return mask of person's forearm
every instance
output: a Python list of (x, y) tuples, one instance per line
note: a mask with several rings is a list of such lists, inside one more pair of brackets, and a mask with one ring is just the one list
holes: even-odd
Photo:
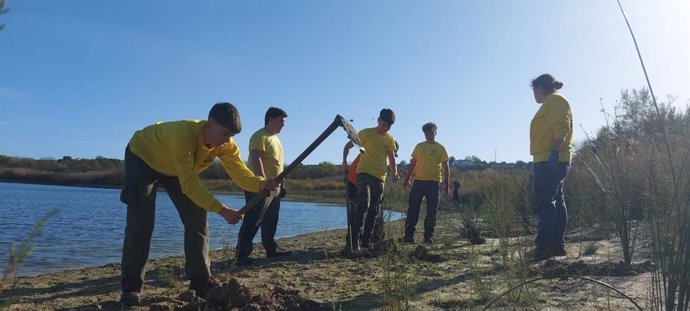
[(410, 180), (414, 174), (416, 170), (416, 162), (413, 158), (413, 160), (411, 160), (405, 180)]
[(389, 166), (392, 174), (397, 175), (398, 171), (397, 170), (397, 163), (395, 162), (395, 158), (393, 154), (389, 154), (388, 161), (389, 159)]
[(443, 166), (443, 174), (442, 181), (444, 184), (448, 184), (449, 182), (449, 177), (450, 171), (449, 166), (447, 161), (442, 164)]
[(350, 142), (346, 144), (343, 149), (343, 165), (346, 166), (347, 166), (347, 159), (349, 152), (350, 148), (352, 147), (351, 142)]
[(563, 145), (564, 141), (565, 140), (555, 139), (554, 139), (552, 143), (551, 151), (553, 151), (560, 152), (560, 151)]
[(265, 172), (263, 168), (263, 163), (261, 157), (256, 155), (253, 155), (252, 164), (252, 170), (255, 175), (260, 176), (265, 178), (266, 177)]

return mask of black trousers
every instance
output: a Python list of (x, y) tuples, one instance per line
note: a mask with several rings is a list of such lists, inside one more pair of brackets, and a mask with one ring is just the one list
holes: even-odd
[[(346, 243), (350, 243), (350, 232), (354, 226), (353, 222), (357, 214), (358, 208), (358, 200), (359, 202), (357, 186), (348, 180), (347, 185), (347, 210), (348, 232), (346, 236)], [(383, 226), (384, 222), (383, 218), (382, 213), (378, 213), (373, 226), (373, 232), (370, 238), (370, 242), (373, 243), (379, 242), (385, 238), (385, 234)], [(359, 231), (357, 240), (360, 241), (363, 239), (361, 230)]]
[[(236, 257), (240, 258), (248, 256), (253, 252), (253, 240), (260, 227), (262, 244), (265, 250), (267, 255), (275, 253), (278, 246), (275, 240), (275, 236), (279, 219), (280, 201), (279, 191), (272, 191), (266, 198), (258, 202), (244, 217), (238, 236), (238, 242), (236, 248)], [(247, 203), (258, 194), (255, 193), (245, 191), (245, 198)], [(267, 208), (263, 221), (259, 226), (256, 225), (264, 208)]]
[(423, 180), (415, 180), (409, 195), (407, 216), (405, 224), (405, 236), (413, 239), (418, 220), (423, 198), (426, 197), (427, 207), (427, 212), (424, 223), (424, 235), (425, 239), (433, 237), (436, 223), (436, 218), (439, 202), (439, 194), (440, 186), (439, 182)]
[(541, 247), (546, 247), (550, 245), (563, 245), (564, 241), (564, 235), (567, 227), (568, 219), (567, 210), (563, 190), (564, 182), (570, 167), (570, 162), (559, 162), (556, 172), (552, 173), (548, 172), (547, 166), (547, 162), (538, 162), (533, 164), (533, 174), (535, 210), (539, 218), (537, 235), (535, 241), (536, 246)]
[(151, 168), (141, 159), (132, 153), (127, 146), (125, 153), (125, 181), (120, 198), (123, 203), (127, 204), (126, 224), (121, 263), (121, 283), (123, 291), (138, 291), (142, 289), (145, 273), (144, 269), (149, 255), (151, 238), (154, 227), (156, 192), (159, 186), (163, 185), (177, 209), (185, 229), (184, 238), (185, 268), (187, 279), (206, 279), (211, 276), (208, 244), (209, 236), (207, 217), (207, 211), (192, 202), (182, 191), (179, 181), (176, 177), (165, 176)]
[[(357, 189), (358, 203), (352, 221), (353, 241), (353, 245), (357, 245), (358, 240), (364, 245), (369, 244), (372, 240), (377, 241), (383, 238), (379, 236), (372, 238), (377, 217), (380, 213), (380, 205), (383, 199), (384, 185), (384, 181), (365, 173), (359, 173), (357, 176)], [(361, 233), (361, 241), (360, 238), (360, 231)]]

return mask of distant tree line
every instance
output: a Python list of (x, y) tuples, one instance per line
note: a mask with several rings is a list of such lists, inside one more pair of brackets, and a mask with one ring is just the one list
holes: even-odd
[[(94, 159), (84, 159), (65, 156), (61, 159), (35, 159), (0, 155), (0, 180), (19, 182), (29, 182), (55, 184), (88, 185), (117, 186), (123, 184), (124, 160), (107, 158), (99, 156)], [(299, 165), (290, 174), (290, 179), (325, 179), (338, 177), (341, 171), (341, 166), (328, 162), (322, 162), (314, 165)], [(205, 180), (216, 180), (229, 179), (227, 174), (219, 161), (214, 161), (211, 166), (201, 173), (201, 178)]]
[(106, 158), (100, 156), (95, 159), (77, 159), (67, 156), (57, 160), (53, 159), (41, 159), (37, 160), (28, 158), (15, 157), (0, 155), (0, 180), (8, 181), (53, 184), (76, 185), (109, 186), (120, 186), (123, 182), (123, 169), (124, 165), (122, 160)]
[[(124, 160), (109, 158), (99, 156), (94, 159), (74, 158), (70, 156), (65, 156), (60, 159), (47, 158), (41, 159), (35, 159), (0, 155), (0, 180), (19, 182), (78, 185), (107, 186), (120, 186), (123, 182)], [(329, 162), (322, 162), (317, 164), (300, 164), (289, 174), (289, 179), (296, 180), (316, 180), (341, 179), (342, 166)], [(218, 180), (229, 179), (227, 174), (219, 161), (214, 161), (211, 166), (202, 172), (200, 176), (204, 180)], [(491, 168), (498, 169), (529, 169), (529, 163), (519, 161), (515, 163), (485, 163), (479, 169)], [(404, 171), (408, 165), (405, 161), (401, 161), (398, 167)]]

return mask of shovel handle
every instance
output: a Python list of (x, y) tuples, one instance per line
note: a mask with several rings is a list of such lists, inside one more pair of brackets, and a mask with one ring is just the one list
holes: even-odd
[[(312, 152), (331, 134), (339, 127), (343, 125), (343, 117), (337, 115), (333, 122), (326, 128), (322, 134), (318, 137), (292, 162), (277, 176), (275, 178), (276, 182), (282, 183), (287, 175), (293, 170)], [(258, 195), (248, 202), (238, 211), (242, 215), (248, 213), (259, 201), (267, 197), (269, 193), (261, 190)]]

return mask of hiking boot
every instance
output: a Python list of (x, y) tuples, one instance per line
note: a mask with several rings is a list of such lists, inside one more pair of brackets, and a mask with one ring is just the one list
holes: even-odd
[(191, 279), (189, 289), (194, 290), (197, 296), (204, 299), (210, 290), (220, 287), (219, 283), (214, 277), (210, 276), (206, 279)]
[(357, 246), (358, 247), (353, 247), (351, 248), (349, 244), (346, 244), (344, 248), (340, 251), (340, 255), (344, 257), (348, 257), (352, 256), (357, 253), (360, 252), (360, 248)]
[(532, 262), (537, 262), (545, 260), (553, 257), (554, 255), (550, 248), (546, 247), (541, 247), (539, 246), (532, 250), (528, 256), (532, 257)]
[(235, 264), (238, 266), (245, 266), (249, 265), (253, 263), (253, 258), (248, 256), (243, 256), (245, 257), (241, 257), (237, 258)]
[(293, 252), (291, 251), (276, 251), (272, 252), (267, 252), (266, 254), (266, 258), (284, 257), (293, 255)]
[(408, 244), (414, 244), (415, 242), (413, 237), (411, 236), (405, 236), (403, 239), (403, 243)]
[(424, 238), (424, 243), (427, 244), (431, 244), (433, 243), (433, 239), (430, 237), (426, 237), (428, 238)]
[(140, 305), (141, 295), (139, 291), (123, 291), (121, 294), (120, 303), (124, 306), (126, 307), (131, 306), (136, 306)]

